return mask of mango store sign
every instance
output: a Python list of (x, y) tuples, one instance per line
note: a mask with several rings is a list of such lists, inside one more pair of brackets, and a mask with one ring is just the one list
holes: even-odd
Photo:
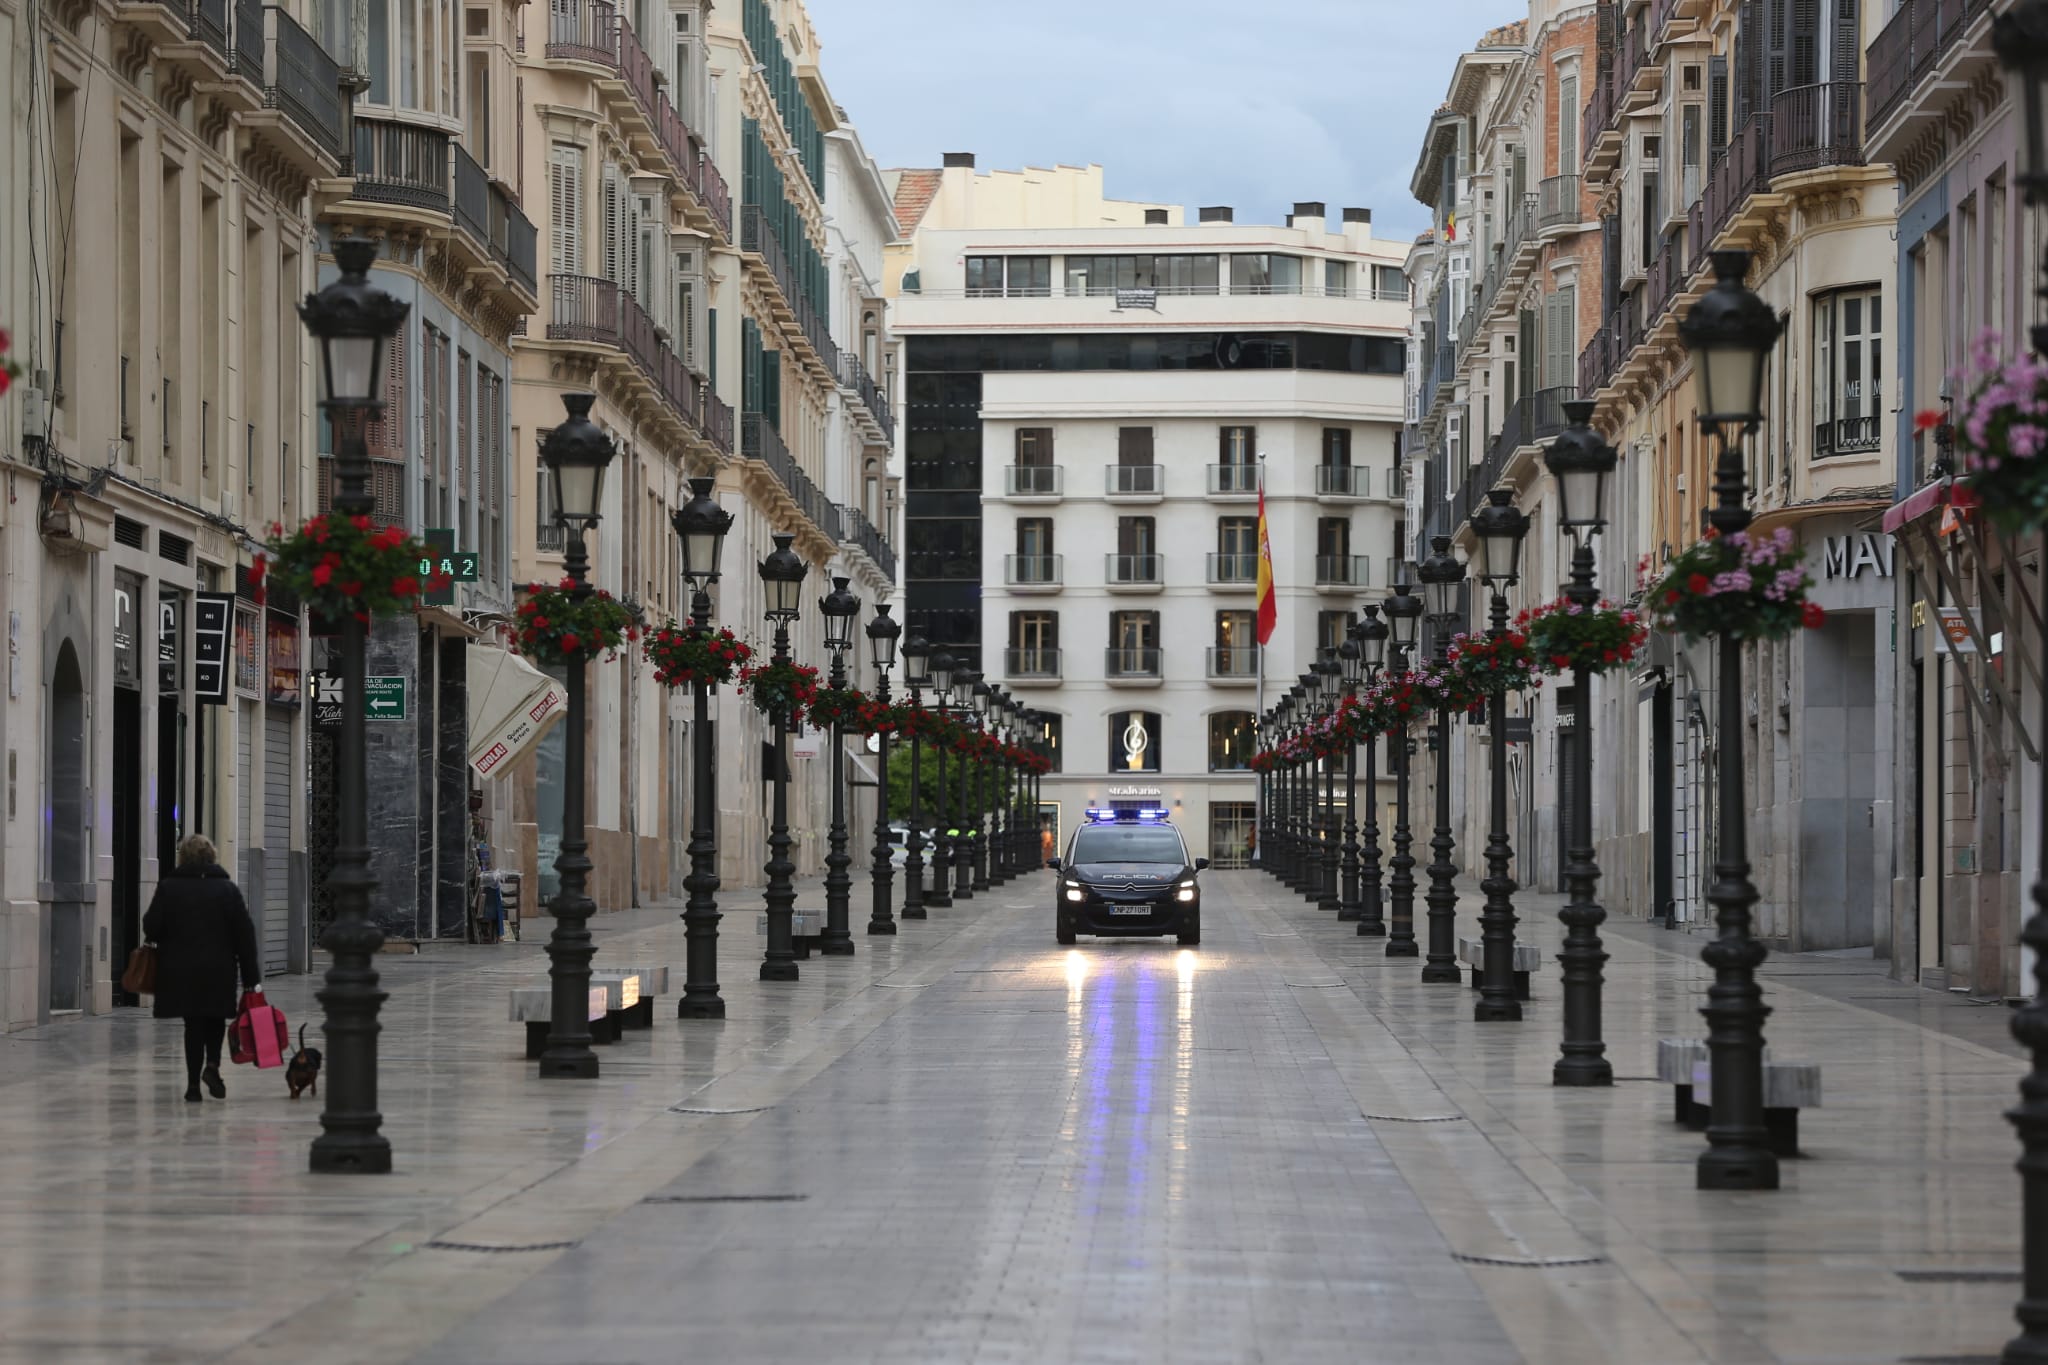
[(1821, 578), (1826, 581), (1862, 578), (1867, 572), (1879, 578), (1892, 578), (1894, 549), (1889, 537), (1874, 533), (1855, 533), (1825, 537), (1823, 542), (1821, 560)]

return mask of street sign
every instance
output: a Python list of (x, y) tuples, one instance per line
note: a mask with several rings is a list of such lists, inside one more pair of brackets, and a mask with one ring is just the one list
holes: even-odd
[(1505, 718), (1505, 739), (1508, 744), (1533, 743), (1533, 718), (1525, 716)]
[(339, 675), (324, 671), (315, 671), (310, 676), (313, 725), (319, 728), (335, 728), (341, 726), (344, 697), (343, 681)]
[(480, 581), (479, 558), (476, 553), (458, 551), (455, 547), (455, 531), (450, 528), (429, 528), (424, 533), (424, 540), (428, 553), (419, 563), (419, 577), (423, 584), (438, 577), (442, 580), (442, 587), (425, 589), (422, 599), (427, 605), (453, 605), (455, 601), (455, 583)]
[(407, 680), (404, 675), (394, 676), (374, 676), (365, 678), (365, 716), (372, 720), (401, 721), (408, 718)]

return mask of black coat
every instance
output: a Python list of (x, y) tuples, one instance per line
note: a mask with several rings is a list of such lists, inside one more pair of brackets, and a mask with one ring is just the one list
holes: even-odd
[(143, 937), (157, 946), (157, 976), (154, 1012), (156, 1018), (192, 1017), (230, 1019), (239, 1014), (238, 973), (243, 991), (260, 983), (261, 973), (254, 926), (241, 894), (225, 868), (215, 863), (197, 867), (178, 867), (160, 882), (143, 921)]

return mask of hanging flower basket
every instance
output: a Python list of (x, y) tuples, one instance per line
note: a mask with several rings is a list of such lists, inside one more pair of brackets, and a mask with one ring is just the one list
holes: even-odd
[(1518, 629), (1510, 629), (1498, 637), (1480, 634), (1460, 634), (1454, 638), (1449, 648), (1450, 672), (1454, 677), (1456, 686), (1474, 705), (1488, 700), (1497, 692), (1518, 691), (1542, 686), (1536, 671), (1536, 656), (1531, 650), (1528, 635)]
[(759, 710), (771, 718), (779, 716), (792, 727), (801, 723), (808, 709), (817, 698), (819, 689), (819, 674), (816, 668), (784, 659), (771, 659), (768, 663), (740, 669), (739, 688)]
[(572, 579), (564, 578), (556, 585), (528, 584), (526, 599), (516, 608), (515, 645), (519, 654), (544, 664), (574, 665), (603, 654), (613, 654), (626, 643), (638, 639), (639, 633), (633, 612), (602, 588), (576, 595)]
[(1595, 607), (1560, 599), (1521, 614), (1517, 623), (1526, 633), (1536, 664), (1552, 674), (1569, 674), (1581, 667), (1595, 676), (1630, 664), (1647, 641), (1648, 625), (1642, 614), (1630, 608), (1620, 608), (1603, 599)]
[(670, 621), (648, 633), (643, 646), (644, 657), (655, 667), (655, 681), (669, 687), (715, 686), (734, 682), (740, 670), (752, 657), (752, 648), (723, 626), (715, 632)]
[(1724, 537), (1711, 532), (1669, 563), (1643, 595), (1656, 627), (1694, 639), (1721, 637), (1750, 640), (1787, 638), (1802, 628), (1818, 628), (1825, 622), (1825, 611), (1807, 599), (1812, 584), (1788, 527), (1764, 537), (1740, 531)]
[(10, 389), (13, 381), (21, 377), (24, 372), (22, 366), (8, 355), (11, 350), (11, 333), (8, 329), (0, 328), (0, 396), (4, 396)]
[(423, 587), (438, 588), (449, 582), (446, 574), (421, 575), (422, 567), (434, 561), (424, 545), (397, 527), (376, 528), (370, 517), (322, 514), (309, 519), (289, 535), (275, 522), (265, 543), (267, 557), (259, 557), (250, 569), (253, 593), (260, 604), (266, 597), (265, 581), (273, 578), (297, 595), (316, 615), (338, 620), (351, 615), (367, 624), (372, 618), (409, 612), (417, 607)]
[(863, 728), (867, 712), (872, 704), (865, 693), (856, 688), (824, 686), (818, 689), (814, 699), (805, 707), (808, 722), (822, 728), (837, 726), (849, 734), (874, 733)]
[[(1966, 485), (1977, 495), (1988, 517), (2007, 530), (2020, 530), (2048, 523), (2048, 360), (2025, 353), (2001, 361), (2001, 335), (1988, 329), (1977, 337), (1972, 346), (1974, 385), (1960, 410), (1955, 442), (1963, 457)], [(1920, 414), (1919, 423), (1940, 422), (1940, 413)]]

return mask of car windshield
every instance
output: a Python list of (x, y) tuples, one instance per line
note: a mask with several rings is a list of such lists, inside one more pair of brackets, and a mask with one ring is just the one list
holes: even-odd
[(1086, 828), (1077, 832), (1071, 859), (1075, 864), (1114, 862), (1159, 863), (1183, 864), (1185, 860), (1183, 847), (1179, 835), (1174, 830), (1155, 827), (1103, 825)]

